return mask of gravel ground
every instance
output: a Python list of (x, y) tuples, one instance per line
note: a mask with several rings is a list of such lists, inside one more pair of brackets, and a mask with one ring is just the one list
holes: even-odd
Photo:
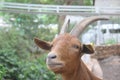
[(99, 60), (99, 62), (103, 71), (103, 74), (104, 80), (120, 80), (120, 56), (112, 56), (105, 59), (101, 60)]

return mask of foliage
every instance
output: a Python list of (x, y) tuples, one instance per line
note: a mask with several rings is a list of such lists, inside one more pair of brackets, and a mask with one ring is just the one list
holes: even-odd
[(87, 5), (93, 5), (93, 0), (84, 0), (84, 4)]
[(10, 24), (14, 27), (20, 30), (23, 35), (26, 34), (27, 37), (32, 38), (34, 35), (35, 37), (35, 35), (37, 32), (38, 26), (52, 24), (56, 24), (57, 22), (57, 16), (53, 15), (38, 15), (24, 14), (4, 14), (3, 12), (4, 19), (6, 22)]
[(55, 4), (56, 2), (56, 0), (5, 0), (3, 1), (9, 2), (13, 2), (22, 3), (26, 3), (39, 4)]
[[(24, 3), (35, 4), (48, 4), (57, 5), (55, 4), (59, 5), (63, 5), (68, 3), (66, 2), (70, 2), (72, 6), (73, 5), (78, 5), (82, 4), (87, 5), (93, 5), (93, 0), (74, 0), (76, 1), (70, 0), (3, 0), (1, 1), (8, 2), (20, 3)], [(81, 1), (82, 1), (82, 2), (81, 3)]]
[[(36, 60), (30, 61), (31, 62), (27, 61), (23, 61), (20, 63), (19, 64), (20, 69), (21, 69), (18, 76), (18, 80), (55, 80), (55, 77), (54, 72), (53, 74), (50, 70), (49, 72), (48, 69), (47, 69), (44, 61), (45, 57), (44, 54), (43, 56)], [(23, 65), (24, 64), (26, 65)]]
[(27, 43), (25, 39), (24, 41), (24, 38), (21, 37), (18, 31), (14, 31), (16, 30), (12, 28), (11, 29), (10, 28), (8, 32), (7, 29), (1, 29), (0, 34), (0, 43), (1, 41), (0, 46), (0, 62), (6, 69), (6, 74), (4, 78), (12, 79), (15, 80), (18, 74), (19, 70), (18, 71), (19, 66), (18, 63), (20, 58), (22, 59), (27, 57), (28, 53), (28, 52), (25, 47), (27, 47)]
[[(39, 59), (31, 61), (19, 60), (19, 61), (15, 59), (19, 57), (17, 57), (13, 55), (11, 54), (13, 53), (3, 53), (3, 55), (0, 51), (1, 54), (0, 55), (1, 55), (0, 60), (1, 62), (0, 63), (3, 64), (6, 69), (6, 75), (2, 72), (0, 73), (2, 73), (1, 76), (2, 78), (3, 76), (4, 75), (4, 79), (7, 80), (5, 79), (20, 80), (55, 80), (55, 75), (51, 72), (47, 70), (44, 60), (45, 57), (44, 56)], [(8, 52), (10, 52), (9, 50)], [(10, 56), (11, 55), (13, 56)]]
[[(5, 80), (9, 79), (16, 80), (34, 80), (32, 79), (37, 80), (55, 80), (54, 74), (47, 70), (44, 60), (45, 57), (38, 59), (30, 57), (33, 55), (36, 55), (36, 51), (32, 53), (31, 54), (31, 49), (30, 47), (34, 48), (33, 38), (29, 38), (25, 35), (27, 34), (23, 34), (22, 35), (21, 30), (17, 29), (14, 27), (11, 28), (6, 28), (0, 29), (0, 60), (1, 66), (2, 64), (5, 69), (6, 73), (6, 74), (1, 74), (1, 77), (5, 76), (4, 77)], [(53, 38), (53, 35), (56, 33), (52, 30), (49, 29), (51, 28), (38, 28), (38, 33), (34, 34), (36, 35), (34, 36), (41, 37), (41, 39), (48, 40), (48, 41)], [(46, 36), (42, 37), (40, 36), (44, 35)], [(48, 36), (48, 35), (52, 35), (52, 36)], [(3, 73), (3, 71), (1, 72)]]
[(105, 44), (110, 45), (117, 43), (118, 42), (114, 39), (109, 39), (105, 41)]
[(4, 69), (3, 65), (0, 64), (0, 80), (2, 80), (6, 72), (5, 67)]
[[(9, 29), (1, 29), (0, 34), (0, 43), (1, 41), (0, 45), (1, 51), (0, 49), (1, 54), (3, 52), (4, 54), (4, 51), (7, 51), (6, 55), (9, 51), (10, 52), (14, 55), (14, 54), (17, 55), (22, 58), (27, 58), (25, 57), (29, 54), (26, 54), (30, 52), (26, 49), (29, 47), (29, 43), (28, 42), (23, 35), (21, 35), (20, 31), (17, 30), (13, 28), (11, 28), (11, 30), (10, 28), (8, 32), (7, 30)], [(21, 56), (22, 53), (23, 56)]]
[(17, 61), (18, 61), (16, 56), (15, 58), (14, 52), (11, 51), (13, 50), (9, 50), (5, 49), (7, 50), (0, 50), (0, 62), (6, 69), (6, 75), (4, 75), (4, 78), (12, 79), (11, 78), (14, 80), (16, 79), (18, 72), (17, 67), (18, 69)]

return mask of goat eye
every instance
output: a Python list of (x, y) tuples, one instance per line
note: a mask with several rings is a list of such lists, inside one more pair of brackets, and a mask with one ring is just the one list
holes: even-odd
[(73, 45), (73, 48), (79, 49), (79, 46), (77, 45)]

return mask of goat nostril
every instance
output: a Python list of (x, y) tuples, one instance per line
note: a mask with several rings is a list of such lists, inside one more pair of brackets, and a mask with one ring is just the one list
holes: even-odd
[(47, 56), (49, 57), (47, 58), (54, 59), (57, 57), (55, 54), (51, 54)]

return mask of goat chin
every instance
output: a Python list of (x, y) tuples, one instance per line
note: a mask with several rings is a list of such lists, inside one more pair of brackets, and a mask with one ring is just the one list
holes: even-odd
[(59, 62), (48, 60), (46, 62), (48, 69), (54, 72), (55, 73), (61, 73), (64, 66), (65, 65), (61, 62)]
[(53, 64), (47, 64), (48, 69), (52, 71), (57, 74), (64, 72), (62, 71), (63, 67), (63, 65), (61, 64), (57, 64), (59, 63), (55, 64), (57, 63)]

